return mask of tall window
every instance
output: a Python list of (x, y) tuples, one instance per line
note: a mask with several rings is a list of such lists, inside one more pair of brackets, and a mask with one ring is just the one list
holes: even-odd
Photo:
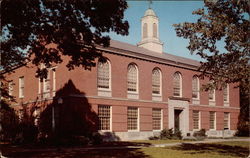
[(152, 117), (153, 125), (152, 123), (153, 129), (154, 130), (161, 130), (162, 128), (162, 110), (161, 109), (153, 108), (152, 111)]
[(224, 86), (223, 93), (224, 102), (229, 102), (229, 85), (227, 84), (225, 88)]
[(197, 76), (194, 76), (192, 79), (192, 98), (199, 99), (199, 81)]
[(23, 77), (19, 77), (19, 98), (23, 98), (24, 96), (24, 77), (22, 76)]
[(143, 38), (147, 38), (148, 37), (147, 30), (147, 23), (144, 23), (143, 26)]
[(177, 73), (174, 73), (173, 84), (173, 95), (176, 96), (181, 96), (181, 92), (182, 94), (181, 90), (182, 86), (181, 75), (179, 72), (175, 72)]
[(153, 37), (157, 38), (157, 24), (155, 22), (153, 25)]
[(200, 120), (199, 111), (195, 110), (193, 112), (193, 129), (200, 129), (199, 125), (200, 127)]
[(159, 69), (157, 68), (155, 68), (152, 72), (152, 93), (155, 94), (161, 94), (161, 73)]
[(209, 90), (209, 99), (210, 101), (214, 101), (215, 99), (215, 90)]
[(8, 82), (8, 93), (11, 97), (13, 94), (13, 89), (14, 91), (13, 85), (14, 85), (13, 81), (9, 81), (11, 82)]
[(52, 70), (53, 83), (53, 87), (52, 92), (53, 90), (53, 96), (55, 96), (56, 92), (56, 70), (54, 67)]
[(137, 68), (135, 64), (130, 64), (128, 67), (127, 82), (127, 90), (131, 92), (137, 92), (138, 90), (138, 72)]
[(103, 105), (99, 105), (98, 107), (98, 111), (99, 125), (99, 130), (111, 130), (111, 113), (110, 106)]
[(108, 61), (104, 62), (98, 62), (98, 75), (97, 73), (98, 77), (98, 88), (110, 89), (110, 65)]
[(48, 72), (47, 77), (48, 78), (44, 79), (43, 88), (44, 98), (49, 98), (50, 96), (50, 92), (51, 88), (50, 83), (50, 69), (48, 69)]
[(128, 123), (127, 126), (128, 130), (138, 130), (138, 108), (136, 107), (128, 107), (127, 116), (127, 120), (128, 118), (127, 123)]
[(229, 129), (230, 125), (229, 126), (230, 120), (229, 122), (230, 117), (228, 112), (225, 112), (224, 115), (224, 129)]
[(215, 116), (215, 112), (209, 112), (209, 116), (210, 124), (209, 128), (212, 129), (216, 129), (216, 122), (215, 118), (216, 120)]

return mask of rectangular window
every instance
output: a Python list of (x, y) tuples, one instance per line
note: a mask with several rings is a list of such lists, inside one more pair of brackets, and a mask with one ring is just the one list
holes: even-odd
[(209, 118), (210, 124), (209, 128), (212, 129), (216, 129), (216, 123), (215, 116), (215, 112), (209, 112)]
[(193, 129), (200, 129), (199, 125), (200, 127), (200, 116), (199, 111), (195, 110), (193, 112)]
[(229, 115), (229, 114), (230, 113), (226, 112), (224, 114), (224, 129), (229, 129), (229, 122), (230, 124), (229, 117), (230, 119)]
[(24, 96), (24, 77), (22, 76), (23, 77), (19, 77), (19, 98), (23, 98)]
[(11, 97), (13, 94), (13, 89), (14, 91), (13, 85), (14, 85), (13, 81), (9, 81), (11, 82), (8, 82), (8, 93)]
[(138, 130), (138, 108), (136, 107), (128, 107), (127, 116), (128, 121), (127, 119), (128, 126), (127, 124), (128, 127), (128, 130)]
[(100, 105), (98, 106), (98, 110), (99, 126), (99, 130), (111, 130), (111, 107), (109, 106), (104, 105)]
[(160, 109), (153, 108), (152, 111), (152, 117), (153, 125), (152, 123), (153, 129), (154, 130), (161, 130), (162, 129), (161, 125), (162, 127), (162, 110)]

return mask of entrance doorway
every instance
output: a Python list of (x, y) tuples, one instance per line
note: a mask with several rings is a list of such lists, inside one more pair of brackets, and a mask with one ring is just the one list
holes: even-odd
[(180, 115), (183, 110), (175, 109), (174, 112), (174, 129), (176, 130), (180, 130)]

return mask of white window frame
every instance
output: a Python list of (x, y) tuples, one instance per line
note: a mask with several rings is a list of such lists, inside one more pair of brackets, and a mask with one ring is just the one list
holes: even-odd
[[(154, 68), (152, 72), (152, 95), (155, 96), (162, 96), (162, 74), (160, 69), (158, 68)], [(160, 82), (159, 85), (160, 83), (159, 87), (160, 85), (159, 90), (159, 94), (153, 93), (153, 71), (155, 70), (159, 71), (159, 76), (160, 74), (159, 78)]]
[[(106, 88), (98, 87), (98, 76), (99, 78), (98, 74), (99, 68), (97, 65), (97, 89), (103, 91), (111, 91), (112, 87), (111, 89), (112, 84), (111, 86), (112, 81), (110, 80), (112, 80), (111, 75), (112, 71), (111, 70), (111, 65), (110, 61), (106, 59), (107, 64), (108, 62), (109, 70), (109, 88)], [(100, 62), (99, 60), (98, 65)]]
[[(196, 100), (200, 100), (200, 85), (199, 78), (195, 75), (194, 77), (193, 75), (192, 82), (192, 99)], [(196, 78), (197, 80), (197, 86), (196, 84), (197, 88), (197, 98), (194, 98), (193, 95), (193, 91), (194, 93), (193, 88), (193, 79)]]
[(228, 126), (228, 130), (230, 130), (230, 113), (228, 112), (224, 112), (223, 125), (223, 129), (225, 129), (224, 124), (225, 118), (225, 114), (228, 114), (228, 123), (227, 121)]
[[(215, 89), (212, 90), (209, 90), (209, 94), (210, 92), (213, 92), (213, 98), (212, 99), (210, 99), (210, 96), (209, 96), (209, 101), (212, 101), (215, 102), (215, 93), (216, 93)], [(210, 95), (210, 94), (209, 95)]]
[(53, 83), (52, 87), (53, 85), (52, 90), (52, 96), (54, 97), (56, 94), (56, 68), (54, 68), (56, 67), (52, 68), (52, 85)]
[[(109, 130), (100, 130), (98, 126), (98, 131), (100, 131), (100, 132), (111, 132), (112, 131), (112, 106), (109, 105), (98, 105), (98, 108), (99, 108), (99, 106), (109, 106), (110, 107), (110, 120), (109, 121), (110, 121), (110, 129)], [(99, 114), (98, 115), (99, 115)], [(99, 116), (98, 117), (99, 117)], [(98, 118), (99, 119), (99, 118)]]
[(13, 96), (14, 88), (14, 86), (13, 88), (14, 84), (13, 81), (9, 81), (8, 84), (8, 92), (9, 96)]
[[(127, 70), (127, 93), (132, 94), (139, 94), (139, 70), (136, 64), (132, 63), (128, 65)], [(136, 81), (136, 91), (129, 91), (128, 88), (128, 77), (129, 69), (128, 69), (130, 65), (134, 65), (136, 69), (137, 76)]]
[[(217, 129), (216, 124), (217, 124), (216, 121), (217, 123), (216, 116), (216, 112), (214, 111), (209, 111), (209, 130), (212, 131), (216, 130)], [(210, 127), (210, 112), (213, 112), (214, 114), (214, 128), (212, 130)]]
[[(173, 76), (173, 96), (176, 97), (182, 97), (182, 76), (180, 72), (175, 72)], [(174, 83), (175, 77), (174, 79), (175, 74), (179, 75), (180, 79), (179, 83), (180, 85), (179, 84), (180, 88), (179, 92), (180, 90), (179, 94), (180, 92), (179, 96), (175, 95), (174, 94), (174, 87), (175, 89), (174, 85), (175, 87)]]
[[(51, 94), (50, 95), (51, 91), (51, 79), (50, 68), (47, 68), (48, 72), (47, 70), (47, 77), (43, 79), (43, 97), (46, 98), (50, 98)], [(49, 84), (49, 91), (47, 88), (47, 84)]]
[(128, 132), (140, 131), (140, 111), (139, 107), (133, 106), (128, 106), (127, 109), (127, 118), (128, 116), (128, 109), (131, 108), (136, 108), (137, 110), (137, 129), (131, 130), (128, 129), (128, 117), (127, 120), (127, 128)]
[[(193, 110), (192, 117), (194, 112), (194, 111), (198, 111), (198, 129), (194, 129), (194, 123), (193, 125), (193, 130), (196, 131), (197, 131), (201, 129), (201, 111), (199, 110)], [(193, 117), (192, 119), (194, 119)], [(194, 120), (192, 121), (194, 122)]]
[[(160, 109), (160, 119), (161, 117), (160, 124), (160, 129), (158, 130), (154, 130), (153, 127), (153, 122), (152, 125), (152, 130), (157, 132), (162, 130), (163, 128), (163, 109), (159, 108), (152, 108), (152, 116), (153, 114), (153, 110), (156, 109)], [(152, 122), (153, 120), (153, 115), (152, 117)]]
[[(24, 89), (25, 87), (24, 76), (20, 76), (22, 77), (19, 77), (19, 98), (24, 98)], [(21, 86), (21, 82), (23, 82), (23, 86)]]
[[(224, 105), (227, 105), (228, 105), (229, 101), (229, 84), (227, 84), (225, 88), (226, 88), (227, 94), (226, 98), (227, 98), (226, 102), (224, 99), (224, 88), (223, 91), (223, 99)], [(225, 103), (226, 103), (227, 104), (225, 104)]]

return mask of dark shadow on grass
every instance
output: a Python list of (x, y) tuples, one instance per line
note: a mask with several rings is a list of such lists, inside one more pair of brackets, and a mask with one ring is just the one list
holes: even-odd
[(248, 155), (248, 148), (240, 147), (242, 146), (234, 146), (218, 144), (193, 144), (183, 143), (182, 145), (176, 146), (171, 148), (171, 149), (176, 150), (186, 151), (189, 154), (194, 154), (211, 153), (217, 153), (221, 155), (235, 156), (242, 157), (247, 157)]
[[(0, 148), (2, 148), (2, 152), (4, 156), (14, 158), (45, 158), (43, 157), (50, 158), (56, 157), (59, 158), (112, 158), (150, 158), (150, 156), (146, 155), (138, 148), (133, 148), (126, 146), (128, 145), (132, 145), (129, 143), (123, 142), (124, 147), (120, 146), (106, 147), (103, 146), (86, 148), (80, 147), (62, 147), (59, 152), (56, 147), (47, 147), (42, 148), (25, 146), (19, 147), (21, 146), (11, 146), (5, 145)], [(115, 142), (118, 144), (112, 144), (115, 145), (122, 145), (118, 143), (120, 142)], [(121, 147), (122, 148), (117, 148), (117, 147)]]

